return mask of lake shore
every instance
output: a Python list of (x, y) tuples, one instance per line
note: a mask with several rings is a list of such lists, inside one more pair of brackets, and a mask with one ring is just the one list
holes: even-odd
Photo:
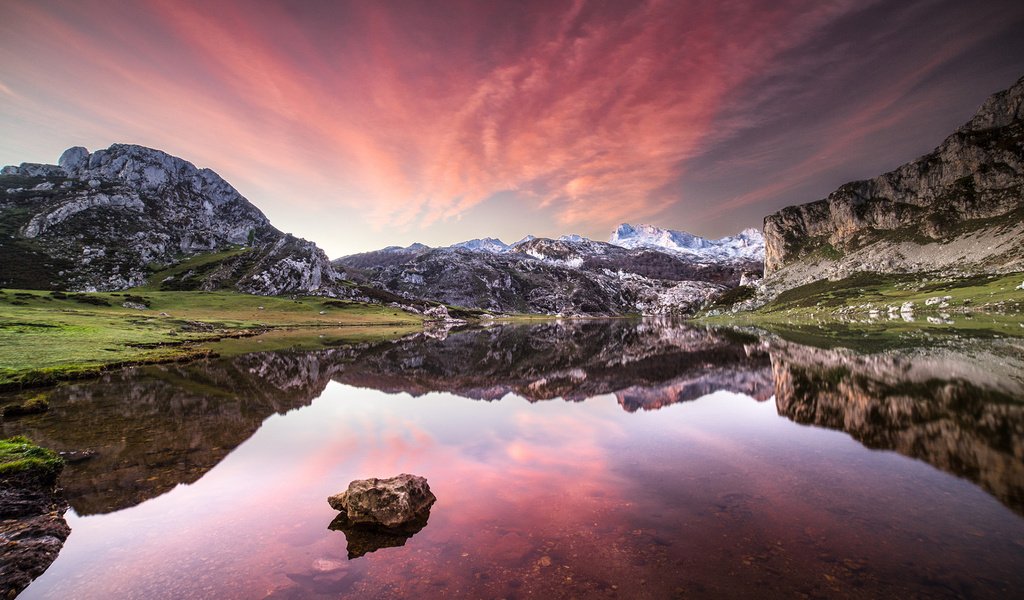
[(29, 290), (0, 290), (0, 391), (49, 385), (60, 381), (92, 377), (109, 370), (134, 365), (184, 361), (212, 356), (209, 344), (227, 339), (241, 341), (272, 330), (339, 329), (338, 337), (348, 337), (355, 341), (392, 338), (418, 331), (422, 327), (423, 317), (391, 307), (310, 296), (268, 297), (226, 292), (134, 292), (72, 293)]

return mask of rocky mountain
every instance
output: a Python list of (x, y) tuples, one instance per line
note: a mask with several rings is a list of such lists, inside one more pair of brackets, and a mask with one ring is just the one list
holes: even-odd
[(142, 285), (155, 273), (201, 255), (220, 252), (218, 260), (205, 260), (200, 267), (180, 269), (163, 282), (168, 289), (201, 289), (234, 288), (244, 292), (269, 295), (290, 292), (329, 293), (341, 278), (323, 252), (314, 244), (273, 228), (266, 216), (212, 170), (198, 168), (188, 162), (157, 150), (134, 145), (119, 144), (91, 153), (82, 147), (69, 148), (55, 165), (31, 164), (3, 167), (0, 178), (0, 286), (41, 289), (114, 290)]
[(766, 246), (765, 269), (768, 283), (777, 291), (821, 279), (839, 279), (858, 271), (900, 273), (942, 270), (952, 275), (1024, 271), (1024, 78), (1011, 87), (990, 97), (973, 118), (944, 140), (933, 152), (872, 179), (845, 184), (823, 200), (785, 208), (765, 218), (764, 233)]
[(725, 289), (737, 286), (745, 275), (762, 272), (759, 259), (738, 256), (727, 259), (664, 251), (649, 246), (627, 248), (570, 234), (556, 239), (526, 237), (510, 246), (490, 237), (439, 248), (429, 248), (418, 243), (403, 249), (395, 247), (339, 258), (333, 264), (355, 280), (407, 298), (423, 298), (457, 305), (504, 312), (523, 312), (571, 315), (680, 314), (692, 312)]
[(764, 259), (765, 247), (764, 239), (760, 231), (752, 228), (744, 230), (735, 236), (712, 240), (682, 231), (666, 229), (644, 224), (635, 226), (623, 223), (612, 234), (609, 240), (610, 244), (632, 249), (648, 248), (691, 256), (700, 259), (714, 261), (746, 260), (759, 261)]

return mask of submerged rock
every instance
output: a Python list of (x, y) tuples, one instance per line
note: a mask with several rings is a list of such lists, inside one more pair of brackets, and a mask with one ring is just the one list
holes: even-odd
[(351, 523), (395, 527), (414, 521), (425, 513), (429, 514), (430, 507), (436, 500), (429, 487), (425, 478), (407, 474), (402, 474), (388, 479), (372, 478), (352, 481), (346, 491), (329, 497), (328, 502), (332, 508), (343, 512)]

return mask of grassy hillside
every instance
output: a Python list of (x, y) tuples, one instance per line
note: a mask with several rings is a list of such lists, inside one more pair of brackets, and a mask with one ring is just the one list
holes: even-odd
[(759, 311), (763, 313), (815, 313), (844, 311), (850, 313), (869, 313), (873, 310), (884, 311), (891, 306), (899, 306), (913, 301), (915, 311), (960, 312), (965, 310), (991, 312), (1021, 312), (1024, 308), (1024, 289), (1019, 288), (1024, 280), (1024, 272), (1005, 275), (980, 275), (966, 278), (930, 277), (926, 274), (896, 275), (860, 273), (838, 281), (819, 281), (785, 291)]
[(139, 363), (181, 360), (210, 354), (205, 342), (228, 337), (240, 337), (271, 328), (343, 328), (358, 339), (389, 337), (420, 329), (421, 320), (418, 316), (384, 306), (341, 301), (320, 297), (262, 297), (229, 292), (173, 292), (138, 290), (108, 293), (66, 293), (0, 289), (0, 389), (44, 384), (63, 379), (90, 376), (110, 367)]

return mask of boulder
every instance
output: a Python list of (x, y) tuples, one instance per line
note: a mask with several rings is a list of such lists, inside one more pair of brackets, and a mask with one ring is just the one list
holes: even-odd
[(349, 523), (392, 527), (396, 527), (424, 518), (437, 498), (432, 494), (425, 478), (407, 474), (401, 474), (394, 477), (383, 479), (374, 478), (352, 481), (346, 491), (329, 497), (328, 502), (332, 508), (344, 512)]

